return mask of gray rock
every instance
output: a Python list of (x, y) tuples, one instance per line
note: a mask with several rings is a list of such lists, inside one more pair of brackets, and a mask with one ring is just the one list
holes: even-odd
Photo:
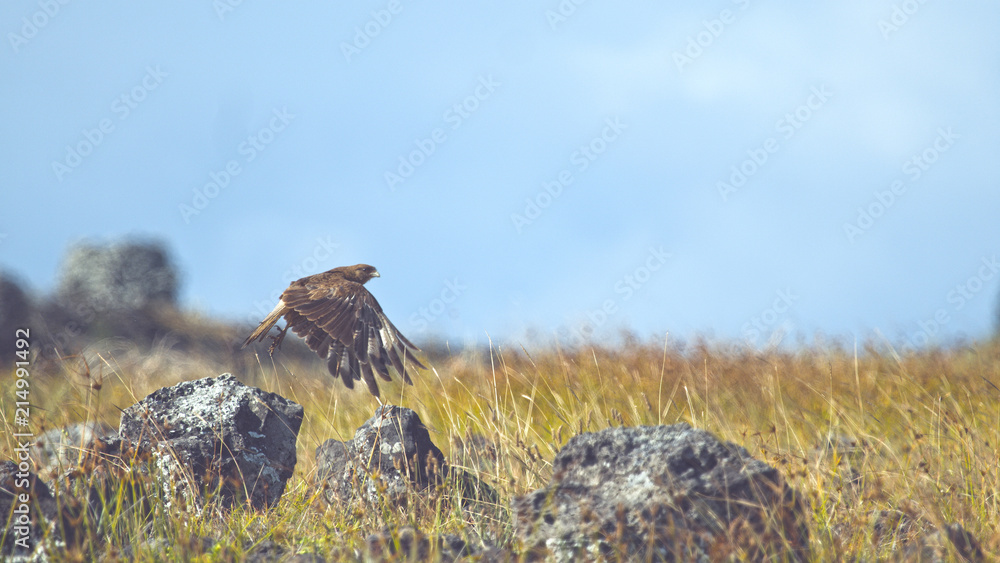
[(491, 546), (507, 543), (509, 516), (496, 491), (472, 473), (449, 466), (439, 448), (431, 441), (427, 429), (413, 410), (385, 404), (376, 410), (375, 415), (358, 428), (353, 439), (346, 442), (328, 440), (317, 449), (317, 474), (324, 498), (331, 505), (342, 508), (353, 502), (360, 502), (370, 507), (386, 502), (396, 506), (405, 506), (415, 494), (434, 498), (434, 502), (452, 503), (461, 509), (466, 521), (464, 541), (469, 542), (469, 549), (489, 559), (488, 555), (499, 551)]
[(454, 534), (430, 536), (411, 526), (405, 526), (395, 530), (387, 528), (368, 536), (365, 541), (366, 561), (379, 563), (401, 561), (439, 561), (443, 562), (476, 561), (481, 563), (518, 561), (517, 557), (510, 551), (492, 547), (475, 545)]
[(101, 438), (114, 434), (115, 430), (106, 424), (95, 422), (73, 424), (62, 428), (57, 428), (47, 431), (37, 439), (31, 450), (31, 457), (42, 474), (60, 473), (64, 470), (78, 465), (94, 448), (96, 442)]
[(320, 481), (325, 488), (324, 496), (330, 504), (345, 503), (357, 498), (373, 504), (384, 498), (395, 503), (404, 503), (408, 491), (426, 489), (429, 485), (441, 482), (446, 468), (444, 457), (439, 448), (431, 442), (428, 431), (414, 411), (392, 405), (383, 405), (377, 409), (375, 415), (358, 428), (352, 441), (344, 442), (329, 439), (317, 449), (317, 467)]
[(778, 553), (783, 560), (807, 559), (808, 536), (798, 495), (784, 484), (776, 469), (751, 457), (744, 448), (718, 440), (709, 433), (682, 423), (669, 426), (614, 428), (572, 437), (553, 462), (553, 476), (547, 487), (514, 500), (515, 530), (531, 557), (552, 556), (558, 561), (601, 558), (667, 561), (710, 560), (709, 549), (712, 558), (731, 555), (758, 561)]
[(62, 300), (74, 304), (74, 308), (106, 313), (129, 313), (157, 303), (175, 305), (178, 287), (178, 274), (165, 249), (158, 243), (146, 243), (126, 242), (102, 246), (78, 244), (71, 247), (61, 268), (58, 294)]
[(179, 500), (200, 510), (206, 495), (216, 497), (224, 508), (245, 502), (258, 509), (273, 506), (281, 496), (296, 464), (296, 440), (303, 416), (303, 407), (277, 395), (244, 385), (228, 373), (218, 377), (186, 382), (156, 391), (123, 412), (119, 433), (126, 448), (151, 453), (153, 471), (164, 490), (170, 492), (168, 502)]
[(467, 557), (479, 554), (481, 550), (474, 549), (458, 536), (449, 534), (434, 537), (428, 536), (412, 526), (406, 526), (396, 530), (384, 529), (380, 532), (369, 535), (366, 539), (367, 560), (375, 562), (401, 561), (457, 561)]
[(958, 522), (954, 522), (945, 529), (946, 535), (960, 556), (967, 561), (981, 561), (985, 560), (985, 554), (978, 540), (970, 533)]
[(349, 457), (348, 450), (352, 443), (329, 439), (316, 449), (316, 460), (318, 476), (318, 480), (323, 488), (323, 495), (328, 504), (335, 505), (344, 502), (348, 502), (355, 497), (354, 488), (356, 482), (354, 478), (355, 460)]
[(304, 553), (298, 554), (272, 540), (265, 540), (251, 549), (246, 553), (244, 561), (247, 563), (325, 563), (325, 559), (314, 553)]
[[(909, 513), (899, 510), (873, 510), (857, 521), (842, 524), (834, 527), (833, 531), (837, 542), (846, 545), (855, 542), (857, 537), (861, 537), (873, 547), (876, 553), (893, 553), (896, 557), (892, 560), (907, 561), (943, 562), (955, 559), (964, 561), (977, 562), (985, 560), (985, 555), (977, 539), (956, 521), (940, 530), (924, 513)], [(908, 506), (911, 511), (916, 507)]]
[(375, 563), (405, 561), (438, 561), (443, 562), (476, 561), (481, 563), (518, 561), (517, 557), (510, 551), (490, 546), (483, 546), (468, 542), (458, 535), (448, 534), (430, 536), (411, 526), (405, 526), (395, 530), (387, 528), (368, 536), (365, 541), (366, 561)]
[(88, 538), (88, 531), (82, 524), (82, 509), (76, 500), (66, 494), (57, 500), (49, 487), (33, 472), (26, 470), (29, 463), (26, 456), (17, 463), (10, 461), (0, 462), (0, 513), (3, 517), (0, 521), (0, 558), (6, 561), (26, 561), (47, 560), (46, 553), (63, 552), (69, 547), (78, 546)]
[(957, 522), (949, 525), (943, 529), (933, 529), (928, 533), (910, 541), (900, 542), (894, 546), (899, 556), (895, 560), (904, 561), (915, 561), (933, 563), (944, 563), (948, 561), (964, 561), (974, 563), (986, 561), (986, 557), (978, 541)]

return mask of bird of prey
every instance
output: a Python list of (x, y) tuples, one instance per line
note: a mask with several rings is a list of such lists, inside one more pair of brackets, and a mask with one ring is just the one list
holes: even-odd
[(364, 380), (372, 395), (379, 398), (379, 390), (374, 374), (387, 381), (392, 381), (388, 367), (393, 367), (406, 383), (413, 385), (405, 366), (427, 369), (411, 353), (419, 350), (389, 320), (374, 297), (363, 285), (371, 279), (380, 275), (374, 267), (366, 264), (340, 267), (294, 281), (282, 294), (277, 305), (243, 343), (242, 349), (255, 340), (261, 341), (282, 316), (287, 323), (273, 339), (268, 353), (273, 354), (289, 329), (305, 340), (306, 344), (322, 358), (327, 360), (328, 370), (335, 378), (339, 376), (348, 388), (353, 388), (354, 380)]

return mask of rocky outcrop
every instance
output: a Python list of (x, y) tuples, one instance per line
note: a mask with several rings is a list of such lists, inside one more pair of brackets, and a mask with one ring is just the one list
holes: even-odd
[(786, 486), (777, 471), (734, 444), (721, 442), (710, 434), (682, 423), (669, 426), (618, 428), (579, 435), (569, 440), (553, 461), (553, 476), (547, 487), (514, 500), (516, 532), (532, 558), (549, 556), (558, 561), (599, 558), (666, 561), (729, 558), (761, 560), (778, 553), (783, 561), (807, 559), (808, 538), (798, 494)]
[(302, 406), (277, 395), (244, 385), (229, 373), (215, 378), (204, 378), (161, 389), (123, 411), (119, 431), (121, 452), (137, 452), (137, 457), (150, 456), (152, 471), (169, 497), (168, 502), (182, 501), (186, 505), (200, 507), (207, 498), (217, 499), (224, 508), (245, 502), (257, 509), (272, 507), (281, 496), (296, 464), (296, 440), (303, 416)]
[(78, 244), (70, 248), (62, 265), (58, 293), (61, 299), (79, 306), (102, 312), (133, 312), (155, 304), (175, 305), (178, 288), (177, 272), (166, 251), (159, 243), (124, 242), (101, 246), (86, 244)]

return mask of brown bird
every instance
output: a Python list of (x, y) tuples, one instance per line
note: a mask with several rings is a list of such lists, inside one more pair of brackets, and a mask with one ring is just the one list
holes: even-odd
[(379, 398), (379, 391), (374, 374), (387, 381), (392, 381), (388, 369), (391, 365), (407, 384), (413, 384), (406, 370), (406, 362), (421, 369), (427, 369), (411, 353), (420, 350), (403, 336), (385, 315), (375, 298), (363, 285), (371, 279), (380, 275), (372, 265), (360, 264), (352, 266), (339, 267), (294, 281), (283, 293), (277, 305), (243, 343), (242, 348), (257, 340), (262, 340), (282, 316), (287, 323), (272, 340), (268, 353), (273, 354), (289, 329), (305, 340), (307, 345), (321, 357), (326, 358), (329, 372), (335, 377), (340, 377), (348, 388), (352, 388), (356, 379), (363, 379), (372, 395)]

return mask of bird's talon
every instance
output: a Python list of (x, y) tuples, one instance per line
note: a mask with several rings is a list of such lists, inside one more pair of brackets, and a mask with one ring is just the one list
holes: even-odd
[(283, 339), (288, 329), (287, 325), (285, 328), (279, 330), (278, 334), (274, 336), (271, 336), (272, 342), (269, 348), (269, 355), (273, 356), (275, 349), (280, 350)]

